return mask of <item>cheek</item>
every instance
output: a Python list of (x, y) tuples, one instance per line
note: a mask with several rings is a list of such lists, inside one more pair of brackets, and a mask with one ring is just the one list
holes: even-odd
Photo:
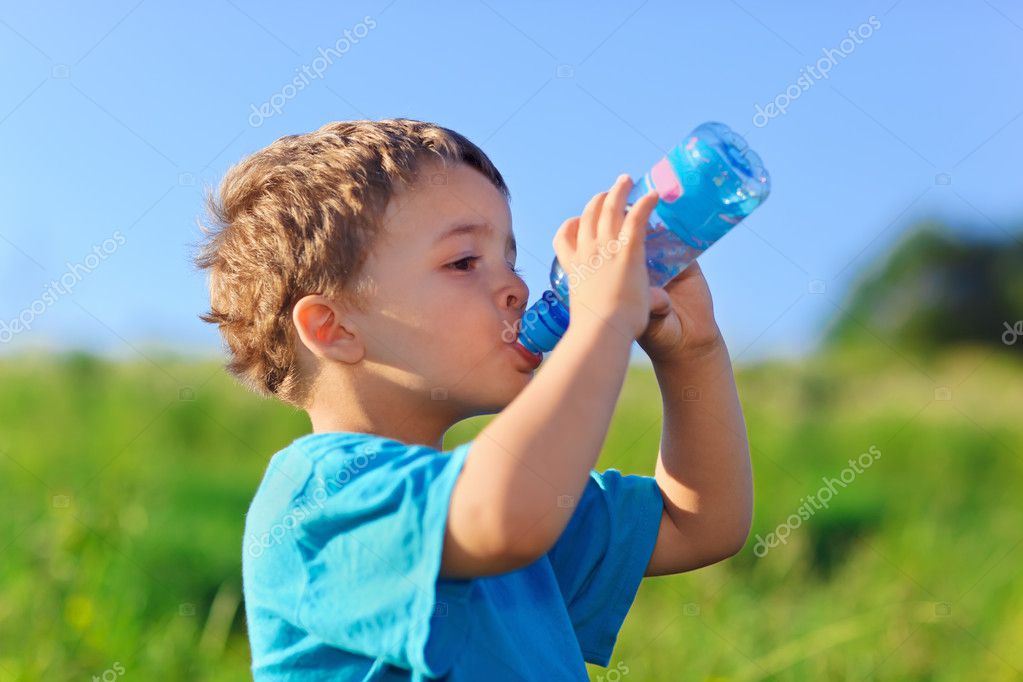
[(396, 332), (401, 344), (411, 355), (437, 363), (447, 365), (467, 359), (466, 355), (477, 355), (481, 340), (485, 338), (488, 321), (480, 314), (480, 310), (463, 300), (447, 302), (434, 299), (411, 303), (404, 311), (403, 318), (398, 321)]
[(477, 291), (453, 288), (433, 292), (436, 294), (423, 296), (408, 306), (415, 309), (415, 313), (422, 326), (440, 330), (441, 332), (458, 330), (459, 335), (473, 337), (485, 336), (496, 323), (494, 308), (486, 297)]
[(448, 307), (435, 310), (435, 317), (431, 325), (441, 343), (439, 347), (431, 343), (431, 348), (446, 366), (458, 368), (478, 365), (501, 349), (501, 326), (492, 309), (482, 302), (461, 301)]
[(415, 365), (422, 372), (438, 371), (443, 373), (479, 363), (501, 340), (502, 328), (491, 302), (478, 293), (464, 290), (454, 286), (442, 287), (425, 283), (417, 288), (409, 288), (388, 297), (390, 302), (378, 309), (379, 319), (375, 320), (372, 332), (391, 351), (383, 350), (394, 360), (405, 366)]

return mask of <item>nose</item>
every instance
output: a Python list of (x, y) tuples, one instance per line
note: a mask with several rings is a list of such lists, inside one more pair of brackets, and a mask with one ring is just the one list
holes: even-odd
[(519, 276), (512, 273), (512, 280), (502, 295), (504, 299), (503, 303), (507, 308), (518, 312), (524, 310), (528, 302), (529, 290), (525, 283)]

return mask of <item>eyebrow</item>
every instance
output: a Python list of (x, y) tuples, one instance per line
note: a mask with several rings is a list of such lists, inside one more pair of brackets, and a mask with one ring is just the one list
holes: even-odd
[[(460, 223), (445, 231), (436, 238), (434, 242), (435, 245), (451, 237), (462, 234), (469, 234), (484, 233), (490, 235), (493, 231), (493, 227), (488, 223)], [(506, 250), (510, 251), (512, 254), (517, 255), (517, 244), (513, 234), (510, 231), (506, 243)]]

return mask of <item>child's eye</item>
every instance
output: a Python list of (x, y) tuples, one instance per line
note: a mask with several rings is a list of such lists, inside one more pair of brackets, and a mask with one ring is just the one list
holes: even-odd
[[(466, 272), (470, 271), (469, 265), (470, 266), (482, 257), (479, 256), (468, 256), (451, 263), (446, 266), (451, 269)], [(509, 263), (508, 266), (517, 276), (521, 277), (523, 274), (523, 270)]]
[(463, 269), (460, 265), (470, 265), (480, 258), (479, 256), (468, 256), (447, 265), (446, 267), (456, 270), (463, 271), (470, 271), (467, 269)]

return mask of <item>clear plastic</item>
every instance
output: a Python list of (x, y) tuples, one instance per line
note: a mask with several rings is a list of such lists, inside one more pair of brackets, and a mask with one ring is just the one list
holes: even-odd
[[(660, 198), (648, 222), (645, 240), (646, 261), (651, 286), (662, 286), (679, 274), (696, 258), (733, 228), (761, 204), (770, 193), (770, 178), (760, 159), (741, 136), (722, 123), (708, 122), (697, 127), (635, 183), (627, 200), (626, 210), (650, 190), (657, 190)], [(555, 257), (550, 272), (551, 287), (524, 313), (518, 338), (519, 343), (535, 354), (552, 350), (569, 327), (569, 285), (572, 278), (585, 278), (594, 272), (599, 263), (577, 265), (567, 274)]]

